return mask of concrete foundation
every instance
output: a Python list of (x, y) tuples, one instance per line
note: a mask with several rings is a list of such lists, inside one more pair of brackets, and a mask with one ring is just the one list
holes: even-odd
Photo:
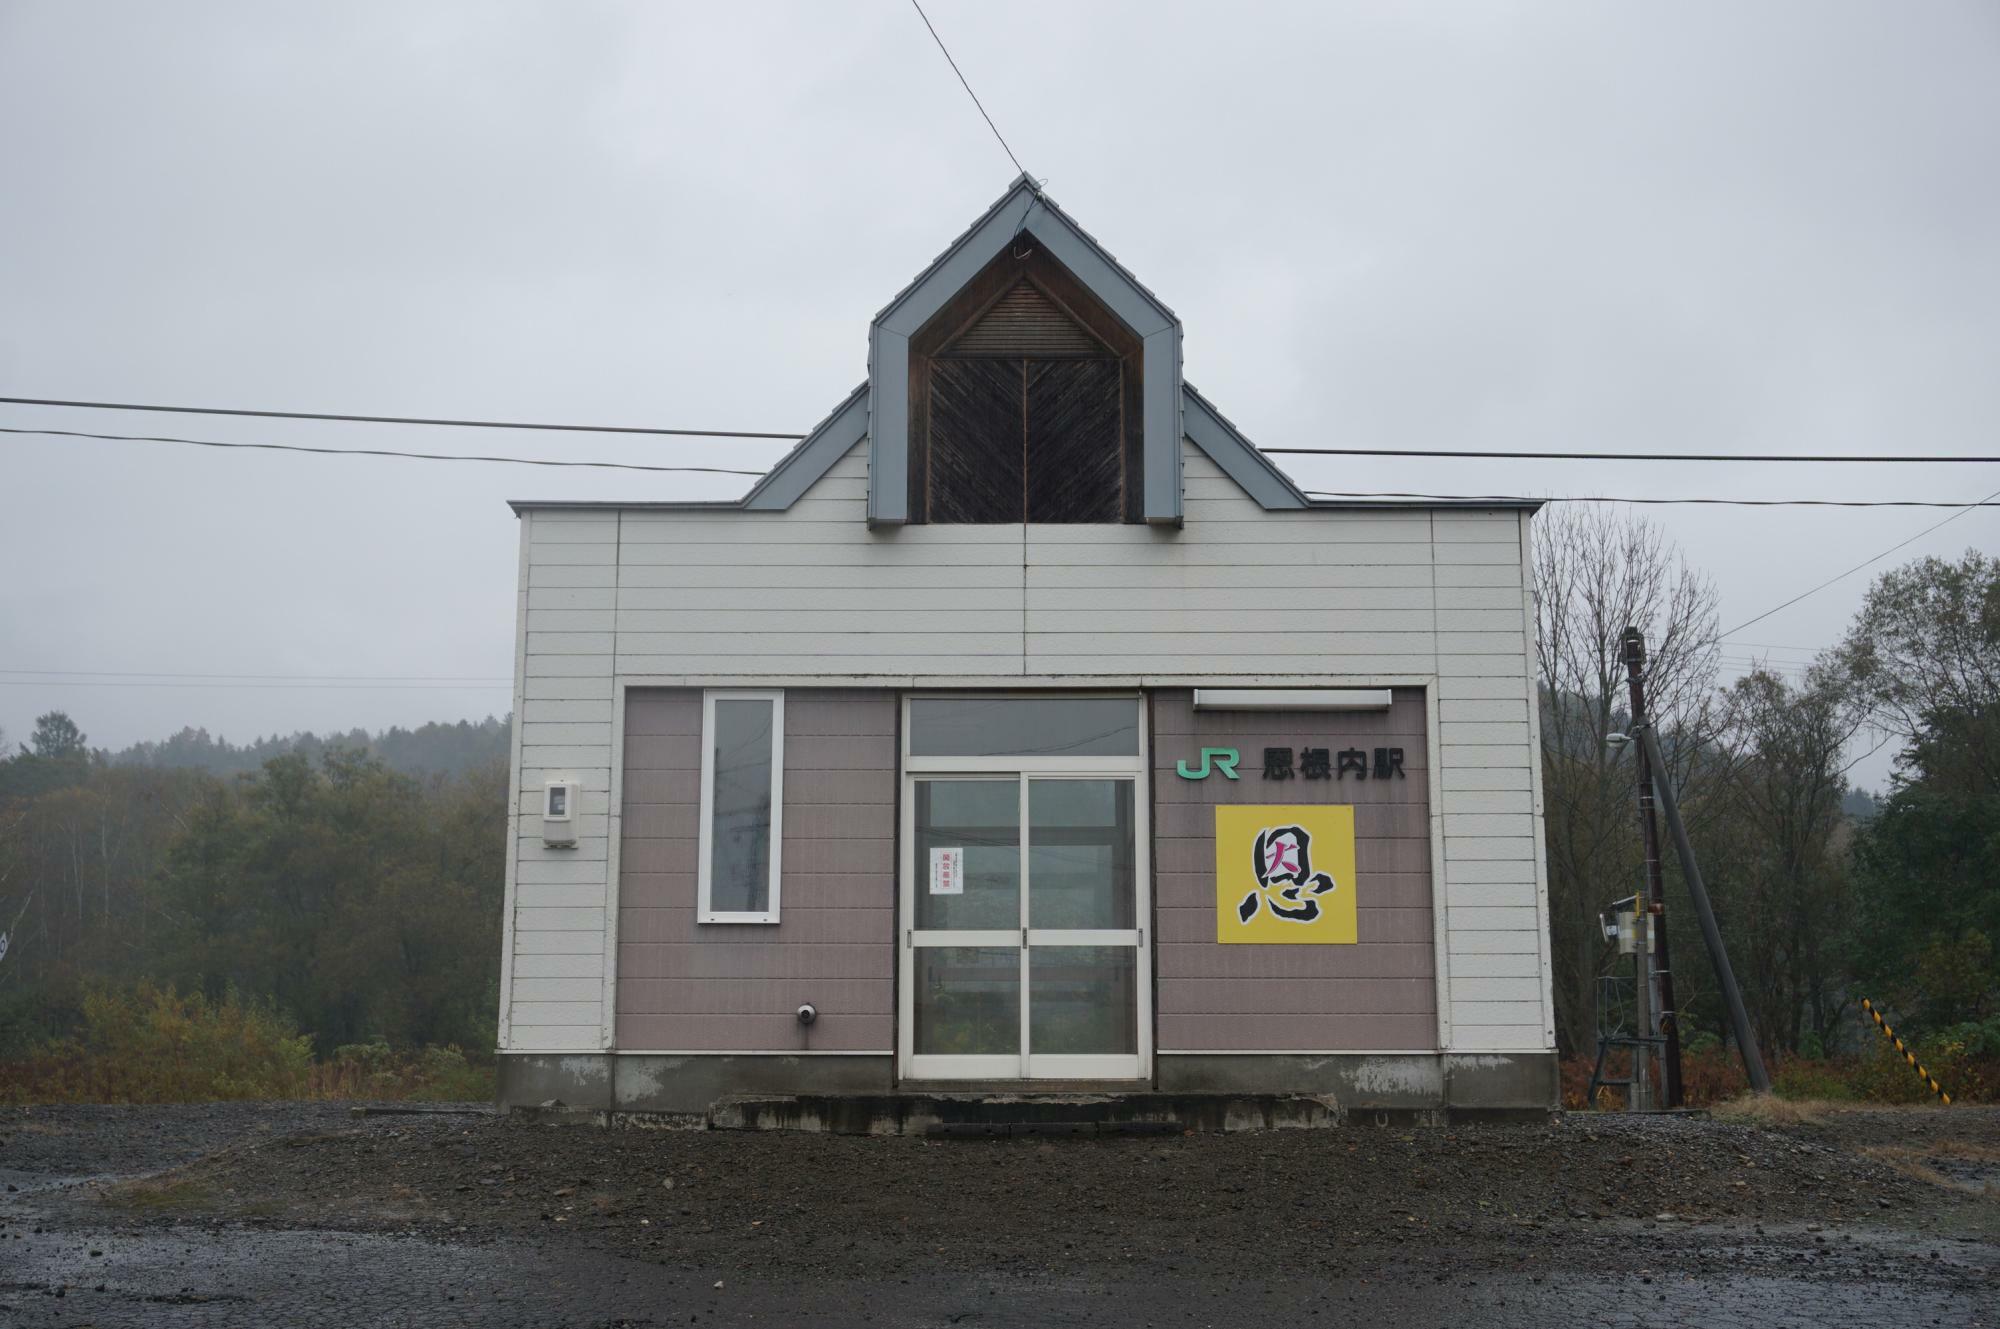
[(1350, 1112), (1445, 1108), (1460, 1116), (1470, 1113), (1548, 1112), (1559, 1100), (1559, 1072), (1554, 1052), (1491, 1054), (1162, 1054), (1158, 1059), (1158, 1088), (1163, 1092), (1185, 1094), (1299, 1094), (1323, 1096)]
[(894, 1090), (893, 1059), (886, 1056), (855, 1056), (583, 1054), (502, 1054), (498, 1058), (498, 1101), (503, 1108), (538, 1107), (554, 1102), (565, 1108), (655, 1113), (705, 1114), (719, 1099), (742, 1094), (858, 1096), (888, 1094)]
[(1176, 1123), (1183, 1129), (1216, 1130), (1331, 1125), (1354, 1118), (1394, 1122), (1546, 1115), (1558, 1102), (1558, 1070), (1554, 1053), (1159, 1055), (1153, 1085), (934, 1086), (896, 1082), (892, 1057), (881, 1056), (593, 1054), (500, 1054), (499, 1103), (506, 1108), (547, 1108), (739, 1129), (796, 1129), (867, 1133), (975, 1131), (987, 1127), (1124, 1129), (1142, 1123)]

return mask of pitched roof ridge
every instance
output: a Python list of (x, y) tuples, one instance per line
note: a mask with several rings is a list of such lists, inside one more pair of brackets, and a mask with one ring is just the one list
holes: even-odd
[(1036, 206), (1043, 208), (1069, 228), (1166, 319), (1177, 324), (1179, 320), (1171, 308), (1099, 241), (1058, 204), (1034, 178), (1024, 172), (1012, 181), (1007, 190), (956, 236), (875, 314), (872, 323), (880, 323), (995, 216), (1016, 200), (1024, 188), (1034, 197), (1022, 220), (1024, 228)]

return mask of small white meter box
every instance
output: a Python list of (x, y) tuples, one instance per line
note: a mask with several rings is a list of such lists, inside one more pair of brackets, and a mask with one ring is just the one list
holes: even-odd
[(554, 847), (574, 847), (577, 841), (574, 808), (578, 784), (574, 781), (550, 780), (545, 785), (542, 817), (544, 845)]

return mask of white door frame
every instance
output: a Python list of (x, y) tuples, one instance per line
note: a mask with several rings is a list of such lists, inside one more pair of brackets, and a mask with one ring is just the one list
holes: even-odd
[[(1152, 1073), (1153, 1029), (1151, 949), (1147, 934), (1151, 919), (1150, 804), (1147, 700), (1143, 694), (1117, 693), (1136, 698), (1140, 709), (1137, 756), (912, 757), (909, 753), (912, 697), (1001, 696), (1048, 698), (1101, 694), (1037, 691), (1001, 693), (906, 693), (903, 698), (898, 859), (900, 943), (898, 947), (898, 1065), (900, 1078), (916, 1081), (1017, 1080), (1149, 1080)], [(915, 860), (915, 784), (921, 779), (1015, 780), (1019, 789), (1020, 927), (991, 930), (918, 930), (913, 927), (920, 870)], [(1134, 794), (1134, 927), (1130, 929), (1041, 929), (1028, 926), (1031, 903), (1029, 782), (1041, 779), (1131, 780)], [(914, 1051), (915, 953), (918, 948), (941, 945), (1013, 949), (1019, 952), (1021, 1053), (995, 1056), (918, 1055)], [(1035, 946), (1128, 946), (1135, 949), (1136, 1050), (1133, 1054), (1035, 1055), (1030, 1039), (1031, 953)]]

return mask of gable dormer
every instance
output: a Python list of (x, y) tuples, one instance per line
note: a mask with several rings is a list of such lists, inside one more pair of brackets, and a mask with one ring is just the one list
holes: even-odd
[(1180, 325), (1176, 318), (1024, 177), (881, 313), (871, 325), (867, 428), (870, 445), (870, 522), (877, 525), (931, 522), (1180, 522)]
[(916, 523), (1069, 523), (1143, 521), (1143, 345), (1061, 266), (1030, 241), (1008, 246), (910, 339), (907, 522)]
[(1142, 522), (1173, 527), (1182, 523), (1182, 441), (1205, 455), (1267, 512), (1315, 505), (1181, 376), (1179, 321), (1025, 176), (872, 321), (869, 378), (804, 437), (737, 505), (748, 511), (785, 511), (857, 445), (868, 449), (868, 523), (877, 529), (930, 522)]

